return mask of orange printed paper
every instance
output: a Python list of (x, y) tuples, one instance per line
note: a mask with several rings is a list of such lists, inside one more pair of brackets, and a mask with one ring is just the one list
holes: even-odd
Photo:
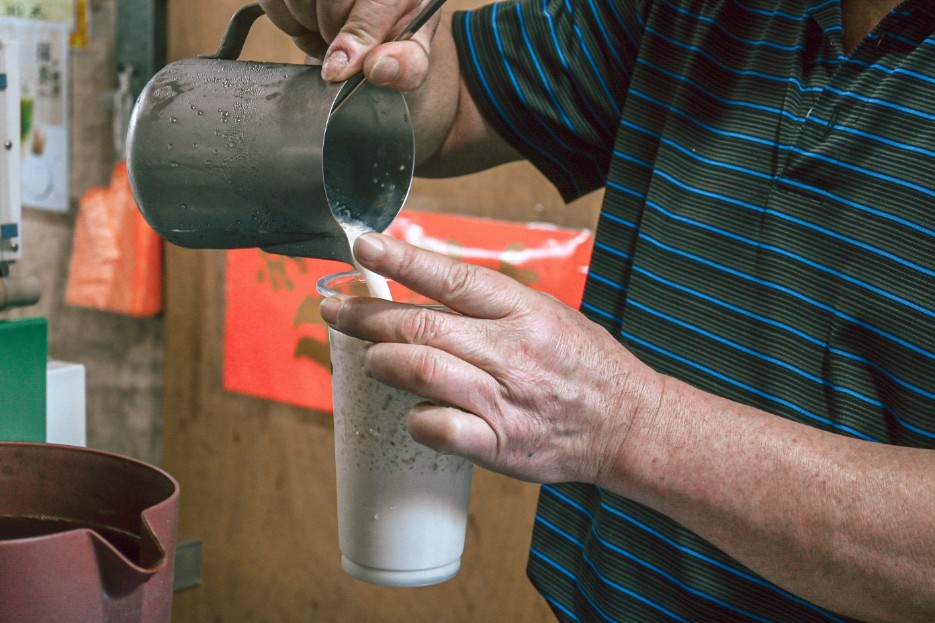
[[(351, 269), (349, 265), (340, 262), (275, 255), (256, 249), (228, 250), (225, 329), (224, 386), (226, 390), (327, 412), (332, 411), (330, 362), (326, 328), (318, 312), (321, 299), (314, 288), (319, 277)], [(570, 306), (579, 307), (593, 244), (591, 232), (537, 224), (524, 224), (470, 217), (403, 211), (386, 233), (415, 245), (503, 272), (531, 287), (552, 294)]]

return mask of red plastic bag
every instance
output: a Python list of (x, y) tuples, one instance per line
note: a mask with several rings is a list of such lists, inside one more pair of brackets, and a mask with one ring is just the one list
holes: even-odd
[(141, 317), (157, 315), (162, 311), (163, 288), (162, 281), (163, 242), (141, 215), (131, 191), (125, 161), (115, 164), (110, 187), (92, 187), (81, 196), (75, 230), (65, 301), (70, 305), (92, 308)]

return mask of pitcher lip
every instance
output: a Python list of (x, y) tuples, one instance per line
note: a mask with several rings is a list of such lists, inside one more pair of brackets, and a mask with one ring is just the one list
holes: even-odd
[(144, 511), (141, 524), (147, 533), (146, 538), (151, 540), (156, 546), (160, 555), (154, 564), (145, 565), (130, 559), (109, 540), (93, 527), (79, 526), (49, 534), (7, 539), (0, 541), (0, 551), (6, 546), (11, 547), (20, 547), (36, 542), (46, 542), (57, 539), (70, 539), (74, 533), (83, 533), (98, 545), (106, 549), (110, 555), (119, 560), (122, 565), (138, 574), (148, 576), (154, 575), (164, 568), (169, 562), (165, 548), (152, 532), (149, 520), (145, 517), (146, 513)]
[(166, 496), (140, 511), (140, 542), (148, 541), (158, 549), (158, 558), (151, 564), (144, 564), (129, 559), (124, 553), (93, 527), (81, 526), (48, 535), (33, 536), (0, 541), (0, 547), (5, 543), (21, 545), (25, 542), (54, 538), (82, 531), (99, 544), (103, 546), (128, 567), (141, 574), (152, 575), (164, 568), (170, 561), (164, 544), (153, 529), (151, 515), (155, 510), (168, 505), (177, 504), (180, 493), (180, 486), (177, 480), (167, 472), (161, 468), (141, 460), (109, 451), (70, 445), (40, 442), (0, 441), (0, 449), (4, 448), (58, 452), (85, 455), (89, 454), (133, 465), (154, 473), (168, 483), (170, 490)]

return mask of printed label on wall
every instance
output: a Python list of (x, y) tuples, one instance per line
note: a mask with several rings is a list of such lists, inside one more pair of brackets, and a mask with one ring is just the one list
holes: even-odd
[(39, 20), (64, 24), (70, 27), (74, 24), (75, 12), (74, 0), (0, 0), (0, 17), (8, 17)]
[(67, 212), (69, 205), (69, 147), (68, 143), (69, 91), (69, 41), (70, 25), (43, 21), (0, 17), (0, 40), (16, 40), (19, 44), (21, 94), (20, 92), (21, 160), (21, 197), (23, 205), (58, 212)]

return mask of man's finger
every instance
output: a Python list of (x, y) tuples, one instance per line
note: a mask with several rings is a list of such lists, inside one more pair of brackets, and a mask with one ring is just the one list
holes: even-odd
[(429, 51), (428, 44), (421, 40), (414, 39), (403, 42), (393, 42), (382, 45), (372, 54), (367, 57), (363, 68), (368, 80), (375, 85), (397, 89), (403, 91), (412, 91), (419, 88), (427, 77), (429, 66)]
[(302, 25), (307, 31), (320, 32), (318, 17), (316, 10), (317, 5), (316, 0), (282, 0), (290, 12), (293, 19)]
[(288, 35), (295, 37), (301, 37), (306, 35), (311, 30), (301, 23), (289, 8), (284, 0), (260, 0), (259, 4), (267, 16), (274, 25)]
[[(330, 46), (322, 67), (322, 76), (327, 80), (336, 81), (345, 80), (362, 68), (365, 57), (377, 46), (391, 39), (400, 28), (400, 21), (418, 7), (420, 3), (416, 0), (358, 0), (351, 8)], [(339, 16), (330, 14), (327, 18), (329, 23), (323, 22), (326, 18), (323, 14), (320, 18), (322, 29), (327, 37)]]
[(294, 42), (298, 48), (317, 61), (319, 65), (326, 52), (328, 45), (319, 33), (315, 32), (310, 32), (300, 36), (293, 37)]
[(415, 441), (442, 453), (463, 456), (482, 466), (494, 464), (498, 453), (499, 443), (496, 431), (482, 419), (472, 414), (454, 408), (427, 404), (416, 405), (410, 412), (407, 423), (409, 432)]
[[(320, 310), (322, 319), (337, 331), (375, 344), (370, 349), (372, 374), (383, 381), (421, 395), (460, 406), (473, 411), (489, 407), (496, 399), (496, 386), (491, 376), (508, 368), (483, 321), (444, 311), (423, 308), (413, 305), (395, 303), (372, 297), (357, 297), (340, 295), (323, 300)], [(437, 378), (446, 378), (456, 374), (464, 376), (461, 383), (447, 387)], [(457, 393), (469, 386), (473, 388), (464, 397)], [(394, 356), (403, 357), (401, 365), (395, 365)], [(429, 358), (425, 346), (437, 351)], [(426, 359), (414, 360), (415, 355)], [(437, 392), (452, 392), (445, 395)]]
[(517, 309), (518, 301), (515, 295), (520, 292), (516, 281), (495, 271), (464, 263), (433, 252), (424, 250), (381, 234), (367, 234), (359, 238), (354, 249), (355, 258), (366, 268), (395, 280), (416, 292), (431, 298), (459, 313), (476, 318), (499, 319)]
[(375, 379), (431, 400), (461, 408), (467, 411), (478, 413), (488, 413), (494, 410), (498, 395), (497, 382), (486, 372), (470, 362), (444, 351), (446, 344), (440, 344), (438, 348), (411, 344), (382, 343), (372, 345), (368, 350), (366, 361), (367, 370)]

